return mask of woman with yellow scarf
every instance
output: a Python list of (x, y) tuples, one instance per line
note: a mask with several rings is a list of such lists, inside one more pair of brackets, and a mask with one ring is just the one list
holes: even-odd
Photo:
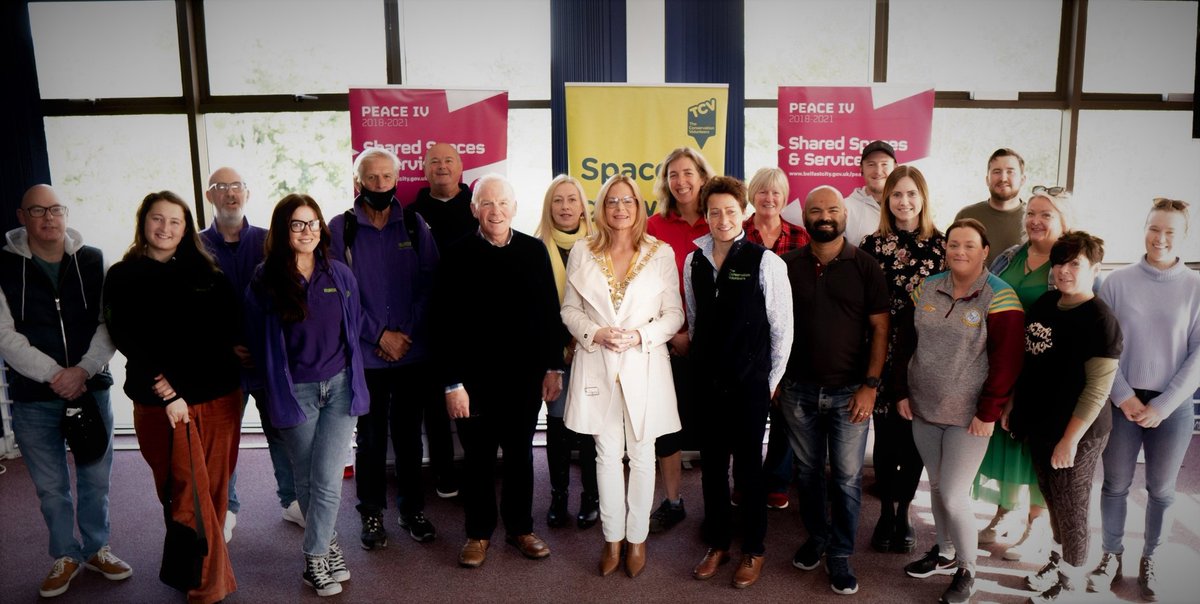
[[(546, 518), (549, 527), (563, 527), (569, 523), (568, 496), (570, 477), (570, 456), (572, 449), (578, 449), (583, 489), (576, 521), (581, 530), (597, 524), (599, 509), (596, 473), (596, 455), (594, 439), (590, 436), (583, 437), (567, 428), (563, 419), (565, 408), (569, 367), (575, 344), (573, 340), (565, 349), (564, 358), (568, 369), (563, 376), (564, 381), (562, 393), (556, 401), (547, 401), (547, 460), (552, 490), (550, 506)], [(577, 241), (589, 237), (592, 231), (587, 197), (580, 182), (569, 175), (559, 175), (550, 184), (546, 192), (541, 219), (536, 235), (547, 247), (561, 304), (563, 300), (566, 280), (565, 268), (570, 250)]]

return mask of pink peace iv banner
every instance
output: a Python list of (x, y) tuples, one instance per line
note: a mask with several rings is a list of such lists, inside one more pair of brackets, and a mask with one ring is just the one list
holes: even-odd
[(862, 183), (860, 165), (862, 149), (874, 140), (885, 140), (894, 147), (898, 165), (928, 157), (930, 149), (934, 89), (894, 85), (840, 87), (822, 86), (778, 87), (778, 165), (788, 175), (790, 199), (782, 214), (784, 219), (794, 224), (803, 224), (801, 203), (809, 191), (818, 186), (831, 185), (847, 196)]
[(489, 172), (506, 173), (508, 92), (495, 90), (422, 89), (401, 87), (349, 88), (349, 104), (353, 153), (355, 157), (368, 147), (379, 146), (393, 151), (401, 160), (396, 196), (405, 206), (413, 201), (418, 191), (427, 185), (424, 173), (424, 157), (427, 149), (436, 143), (452, 143), (460, 154), (463, 166), (463, 181), (469, 185), (480, 176)]

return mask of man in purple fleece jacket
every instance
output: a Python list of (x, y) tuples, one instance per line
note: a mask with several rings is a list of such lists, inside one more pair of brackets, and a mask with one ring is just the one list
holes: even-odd
[(370, 412), (359, 419), (356, 457), (357, 507), (362, 519), (361, 546), (370, 550), (387, 546), (387, 534), (383, 524), (383, 511), (386, 507), (386, 447), (390, 428), (399, 488), (397, 500), (400, 527), (421, 543), (433, 541), (437, 530), (423, 515), (424, 499), (421, 478), (423, 452), (421, 429), (423, 413), (445, 413), (442, 392), (429, 365), (429, 336), (425, 319), (438, 252), (428, 227), (417, 213), (403, 210), (395, 195), (399, 161), (392, 152), (374, 146), (365, 150), (355, 161), (355, 183), (360, 192), (350, 212), (332, 217), (329, 226), (332, 235), (331, 256), (349, 265), (359, 283), (363, 313), (363, 329), (357, 344), (363, 352), (366, 378), (371, 400)]

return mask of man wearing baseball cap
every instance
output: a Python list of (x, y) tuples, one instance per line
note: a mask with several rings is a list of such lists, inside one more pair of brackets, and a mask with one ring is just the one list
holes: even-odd
[(847, 241), (857, 247), (865, 236), (874, 233), (879, 226), (883, 190), (887, 179), (896, 166), (895, 151), (889, 143), (877, 139), (863, 148), (860, 165), (865, 185), (855, 189), (845, 200), (847, 219), (845, 234)]

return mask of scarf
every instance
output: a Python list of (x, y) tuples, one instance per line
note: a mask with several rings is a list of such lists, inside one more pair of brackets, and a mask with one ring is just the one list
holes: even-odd
[(550, 258), (560, 306), (564, 298), (566, 276), (565, 267), (558, 249), (570, 250), (576, 242), (587, 237), (589, 233), (587, 222), (581, 221), (579, 227), (575, 233), (568, 233), (555, 228), (550, 228), (550, 238), (544, 241)]

